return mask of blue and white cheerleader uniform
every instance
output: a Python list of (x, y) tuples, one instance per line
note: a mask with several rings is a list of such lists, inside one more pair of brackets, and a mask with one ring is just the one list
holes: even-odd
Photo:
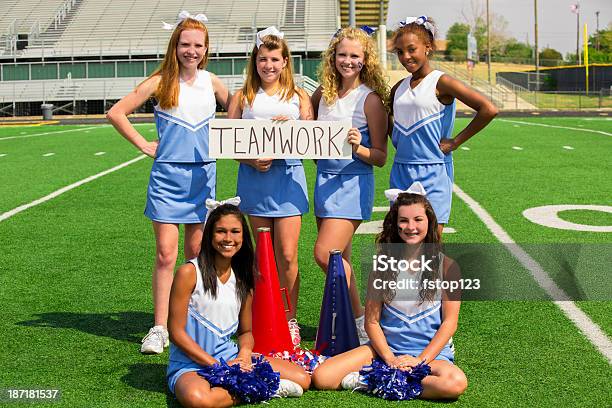
[[(440, 326), (442, 321), (442, 313), (441, 290), (437, 290), (433, 300), (421, 301), (418, 285), (414, 284), (396, 291), (396, 297), (389, 303), (383, 303), (379, 322), (387, 342), (394, 355), (411, 355), (415, 357), (419, 356), (432, 340)], [(454, 349), (451, 338), (434, 360), (442, 360), (454, 363)], [(410, 272), (400, 272), (397, 278), (410, 280), (414, 282), (421, 282), (420, 272), (414, 273), (412, 276)], [(442, 277), (442, 268), (444, 256), (441, 254), (438, 280)]]
[[(249, 165), (240, 163), (237, 184), (237, 195), (241, 197), (240, 210), (248, 214), (263, 217), (284, 217), (300, 215), (308, 212), (309, 208), (305, 174), (301, 159), (275, 159), (267, 172), (261, 172)], [(271, 96), (267, 95), (264, 90), (260, 88), (251, 106), (246, 103), (242, 113), (242, 119), (255, 119), (264, 120), (271, 119), (276, 116), (285, 116), (295, 120), (300, 118), (300, 101), (297, 93), (288, 101), (282, 100), (278, 93)]]
[(164, 223), (201, 223), (205, 221), (207, 211), (204, 203), (207, 198), (215, 198), (216, 174), (216, 160), (209, 158), (209, 120), (214, 117), (216, 109), (216, 101), (210, 75), (207, 71), (199, 70), (192, 86), (179, 79), (180, 86), (178, 106), (167, 110), (162, 109), (159, 105), (155, 106), (154, 113), (159, 142), (149, 181), (145, 214), (151, 220)]
[(427, 198), (431, 203), (439, 223), (444, 224), (448, 223), (451, 208), (453, 179), (454, 181), (452, 155), (446, 155), (440, 150), (439, 143), (442, 138), (451, 138), (455, 115), (455, 101), (449, 105), (442, 104), (436, 97), (436, 87), (439, 79), (444, 73), (435, 69), (425, 77), (415, 88), (411, 87), (410, 76), (403, 81), (396, 90), (393, 105), (394, 126), (392, 134), (392, 142), (396, 149), (396, 153), (390, 176), (390, 187), (404, 190), (416, 181), (421, 182), (427, 193)]
[[(354, 153), (352, 159), (322, 159), (317, 161), (317, 175), (314, 193), (315, 209), (315, 216), (322, 218), (336, 218), (360, 220), (367, 220), (371, 218), (374, 196), (374, 177), (372, 165), (362, 161)], [(326, 105), (324, 98), (320, 100), (318, 110), (318, 120), (342, 120), (350, 117), (352, 121), (352, 126), (358, 129), (362, 136), (361, 145), (370, 148), (371, 144), (367, 120), (364, 110), (365, 101), (368, 95), (374, 91), (362, 83), (342, 98), (337, 98), (331, 106)]]
[[(238, 346), (231, 340), (231, 336), (237, 331), (239, 323), (239, 315), (241, 307), (241, 301), (237, 295), (235, 274), (232, 269), (229, 279), (223, 284), (217, 276), (217, 293), (215, 299), (210, 292), (204, 290), (200, 268), (196, 259), (189, 260), (196, 267), (196, 285), (189, 301), (187, 321), (185, 328), (188, 335), (205, 351), (218, 361), (223, 358), (226, 362), (236, 358), (238, 354)], [(180, 376), (187, 372), (197, 371), (203, 367), (196, 363), (179, 348), (171, 343), (167, 373), (167, 380), (170, 391), (175, 392), (175, 386)]]

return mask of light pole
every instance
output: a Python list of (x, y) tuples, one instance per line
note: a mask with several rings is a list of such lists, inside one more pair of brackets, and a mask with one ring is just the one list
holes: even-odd
[(539, 59), (538, 36), (538, 21), (537, 4), (537, 0), (534, 0), (534, 17), (535, 51), (535, 59), (536, 81), (536, 91), (539, 90)]
[(352, 27), (356, 27), (356, 17), (355, 4), (355, 0), (349, 0), (349, 26)]
[(489, 0), (487, 0), (486, 3), (486, 14), (487, 42), (487, 57), (488, 81), (490, 85), (491, 83), (491, 58), (490, 37), (490, 23), (489, 4)]
[(596, 11), (595, 13), (596, 17), (596, 48), (598, 52), (599, 50), (599, 17), (600, 11)]

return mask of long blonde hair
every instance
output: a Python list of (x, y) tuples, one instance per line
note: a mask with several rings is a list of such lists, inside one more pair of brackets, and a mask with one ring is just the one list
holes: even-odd
[[(262, 38), (262, 43), (261, 47), (264, 47), (271, 51), (281, 49), (282, 58), (286, 60), (286, 64), (281, 73), (279, 79), (281, 100), (289, 101), (296, 94), (296, 89), (293, 77), (293, 73), (292, 60), (288, 45), (285, 40), (274, 35), (268, 35)], [(243, 102), (246, 100), (248, 105), (252, 105), (262, 82), (257, 70), (257, 56), (259, 49), (256, 45), (252, 50), (247, 68), (247, 78), (242, 88)]]
[(180, 67), (176, 52), (181, 33), (186, 30), (201, 30), (204, 34), (206, 51), (202, 60), (198, 65), (198, 69), (204, 69), (208, 61), (209, 36), (206, 26), (202, 23), (191, 18), (187, 18), (180, 23), (174, 30), (169, 41), (166, 53), (161, 64), (149, 77), (160, 75), (161, 78), (154, 95), (162, 109), (169, 109), (178, 106), (179, 88), (179, 75)]
[(364, 51), (364, 64), (359, 76), (361, 82), (370, 88), (380, 96), (385, 106), (388, 107), (389, 93), (387, 82), (382, 69), (378, 61), (378, 56), (374, 42), (363, 30), (350, 27), (346, 27), (338, 32), (331, 41), (328, 47), (322, 54), (322, 63), (320, 64), (317, 72), (319, 81), (322, 85), (322, 94), (326, 104), (330, 105), (336, 100), (341, 82), (341, 76), (336, 67), (335, 61), (337, 45), (344, 39), (355, 40), (359, 41)]

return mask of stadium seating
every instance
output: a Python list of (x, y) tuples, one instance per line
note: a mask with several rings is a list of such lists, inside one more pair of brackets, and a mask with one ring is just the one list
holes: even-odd
[[(249, 53), (254, 41), (254, 32), (273, 24), (284, 31), (293, 51), (322, 51), (327, 45), (330, 37), (337, 28), (339, 20), (339, 10), (337, 0), (257, 0), (251, 1), (229, 0), (133, 0), (128, 2), (121, 0), (69, 0), (76, 4), (59, 24), (54, 23), (55, 12), (65, 0), (44, 0), (48, 7), (45, 15), (22, 12), (22, 3), (43, 4), (43, 0), (10, 1), (15, 7), (2, 15), (4, 25), (8, 26), (15, 16), (27, 16), (30, 26), (38, 20), (41, 33), (39, 37), (32, 37), (21, 57), (42, 57), (142, 55), (163, 54), (170, 32), (161, 29), (161, 22), (175, 23), (178, 11), (185, 9), (194, 14), (201, 12), (207, 15), (211, 42), (211, 54)], [(30, 9), (35, 10), (37, 6), (29, 5)]]

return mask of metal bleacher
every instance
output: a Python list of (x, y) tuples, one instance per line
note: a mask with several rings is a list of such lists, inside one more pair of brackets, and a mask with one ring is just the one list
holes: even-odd
[(249, 53), (253, 45), (255, 31), (273, 25), (285, 32), (293, 52), (308, 51), (321, 52), (327, 45), (330, 37), (337, 28), (339, 20), (339, 9), (337, 0), (108, 0), (7, 0), (19, 4), (23, 2), (54, 3), (54, 10), (67, 1), (74, 5), (59, 23), (53, 21), (54, 12), (47, 12), (45, 19), (39, 19), (40, 35), (30, 39), (19, 57), (35, 58), (104, 56), (121, 55), (158, 55), (164, 53), (170, 32), (161, 29), (162, 21), (174, 24), (178, 11), (185, 9), (193, 14), (202, 13), (207, 15), (211, 54)]
[(4, 7), (0, 10), (0, 116), (28, 111), (40, 102), (59, 104), (64, 112), (77, 112), (78, 101), (100, 101), (104, 107), (129, 93), (151, 72), (165, 52), (171, 32), (162, 29), (162, 21), (174, 24), (179, 10), (187, 10), (193, 14), (202, 13), (207, 14), (210, 45), (211, 67), (232, 91), (241, 87), (244, 80), (242, 70), (254, 43), (255, 32), (273, 24), (283, 32), (294, 56), (296, 82), (312, 93), (317, 84), (302, 74), (302, 61), (308, 60), (308, 67), (313, 64), (313, 58), (326, 48), (339, 23), (339, 6), (337, 0), (65, 0), (1, 0)]

